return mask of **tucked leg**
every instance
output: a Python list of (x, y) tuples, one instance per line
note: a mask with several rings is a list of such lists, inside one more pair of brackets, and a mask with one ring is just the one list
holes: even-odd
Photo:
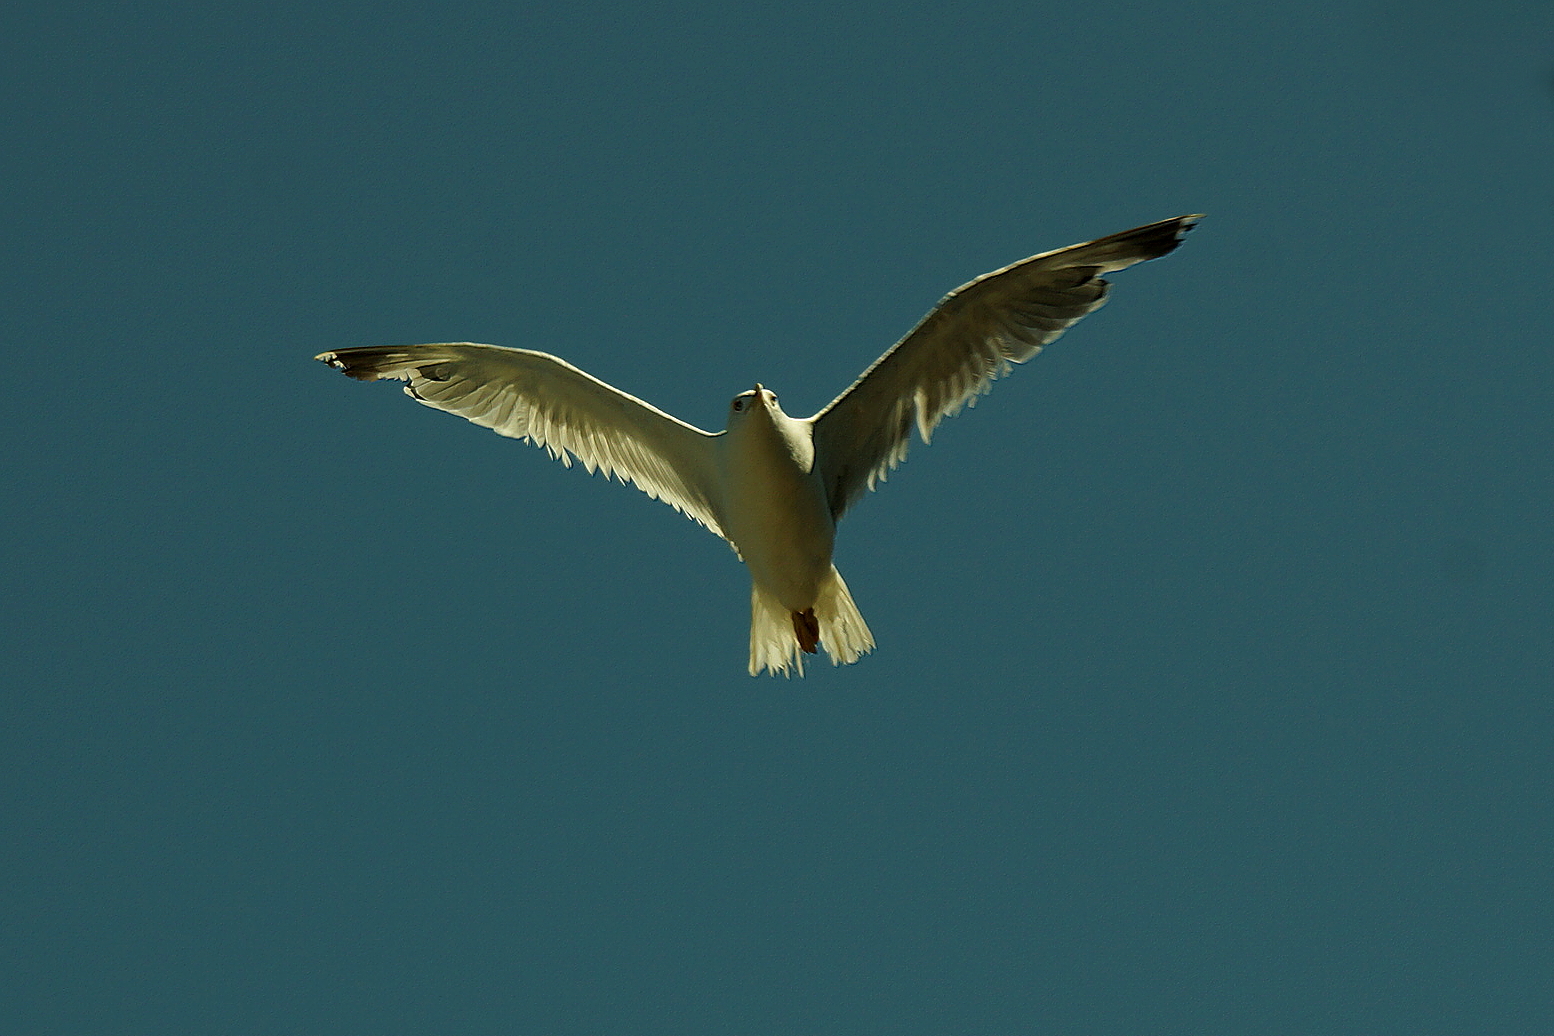
[(819, 622), (812, 607), (802, 612), (791, 612), (795, 635), (802, 651), (811, 654), (817, 653), (817, 648), (819, 641)]

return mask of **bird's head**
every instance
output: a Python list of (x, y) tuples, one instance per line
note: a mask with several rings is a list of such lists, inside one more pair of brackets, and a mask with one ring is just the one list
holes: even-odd
[(729, 426), (746, 419), (755, 413), (763, 413), (769, 416), (783, 414), (778, 402), (776, 393), (757, 383), (754, 388), (736, 395), (730, 403)]

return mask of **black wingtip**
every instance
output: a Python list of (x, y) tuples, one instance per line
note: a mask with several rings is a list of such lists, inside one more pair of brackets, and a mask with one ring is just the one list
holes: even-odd
[(352, 364), (338, 352), (330, 351), (316, 355), (314, 359), (324, 363), (340, 371), (355, 380), (366, 381), (378, 380), (380, 372), (370, 366), (362, 364)]
[(1204, 214), (1190, 214), (1150, 224), (1118, 236), (1129, 240), (1146, 252), (1149, 259), (1158, 258), (1175, 250), (1202, 218)]

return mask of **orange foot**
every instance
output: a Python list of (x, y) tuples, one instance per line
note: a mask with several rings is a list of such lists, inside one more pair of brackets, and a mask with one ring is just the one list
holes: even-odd
[(817, 653), (817, 646), (819, 642), (819, 624), (812, 607), (802, 612), (792, 612), (791, 615), (795, 634), (800, 647), (803, 652), (813, 654)]

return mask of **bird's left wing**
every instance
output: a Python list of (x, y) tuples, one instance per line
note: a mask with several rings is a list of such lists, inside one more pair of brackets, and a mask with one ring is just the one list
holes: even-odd
[(404, 392), (427, 406), (450, 412), (504, 435), (533, 442), (570, 467), (574, 455), (590, 473), (597, 471), (635, 485), (652, 498), (661, 499), (726, 539), (717, 514), (720, 507), (714, 441), (718, 438), (609, 385), (554, 356), (542, 352), (466, 343), (342, 349), (315, 357), (358, 380), (399, 379), (407, 382)]
[(1109, 285), (1100, 275), (1172, 252), (1200, 217), (1192, 215), (1167, 220), (1039, 255), (982, 276), (949, 294), (911, 332), (871, 366), (850, 388), (812, 418), (817, 463), (821, 468), (833, 518), (837, 518), (905, 458), (914, 422), (925, 444), (938, 424), (991, 388), (991, 382), (1031, 358), (1073, 324), (1104, 303)]

